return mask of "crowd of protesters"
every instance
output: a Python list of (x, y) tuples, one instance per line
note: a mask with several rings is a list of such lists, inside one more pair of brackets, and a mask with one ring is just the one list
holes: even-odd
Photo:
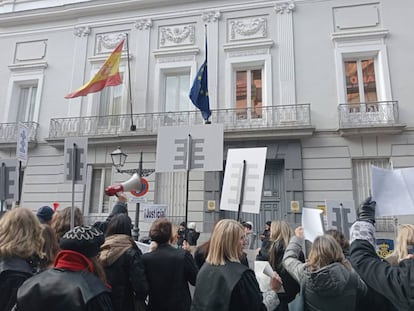
[[(330, 229), (313, 241), (305, 258), (304, 227), (293, 228), (284, 220), (267, 221), (263, 232), (259, 236), (262, 243), (256, 252), (256, 261), (267, 261), (271, 267), (266, 290), (262, 289), (247, 259), (246, 250), (255, 250), (256, 234), (253, 230), (253, 223), (222, 219), (214, 225), (209, 239), (197, 247), (199, 236), (195, 223), (181, 223), (178, 228), (165, 217), (152, 222), (149, 235), (152, 242), (148, 252), (143, 254), (131, 236), (132, 223), (128, 213), (126, 196), (122, 193), (107, 219), (90, 226), (84, 224), (81, 209), (71, 207), (56, 211), (45, 205), (36, 212), (20, 207), (3, 213), (0, 220), (0, 311), (75, 310), (102, 311), (231, 311), (235, 310), (288, 311), (300, 303), (300, 310), (316, 311), (347, 310), (414, 310), (414, 225), (402, 225), (399, 229), (394, 253), (384, 260), (377, 256), (375, 241), (375, 202), (368, 198), (357, 210), (357, 220), (350, 229), (350, 242), (338, 231)], [(74, 225), (71, 229), (71, 210), (75, 211)]]

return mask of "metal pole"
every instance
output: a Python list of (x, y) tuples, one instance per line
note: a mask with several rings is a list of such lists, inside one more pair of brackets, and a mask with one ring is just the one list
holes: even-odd
[(242, 205), (244, 198), (244, 187), (245, 183), (246, 165), (246, 160), (243, 160), (242, 167), (242, 173), (240, 191), (239, 202), (238, 211), (237, 220), (240, 221), (240, 217)]
[(20, 206), (21, 197), (22, 187), (22, 163), (19, 159), (18, 176), (18, 199), (16, 203), (17, 206)]
[[(140, 204), (138, 201), (136, 204), (135, 216), (135, 220), (133, 229), (132, 234), (135, 241), (138, 241), (139, 239), (139, 228), (140, 214), (139, 216), (140, 210)], [(138, 174), (141, 179), (142, 175), (142, 160), (143, 154), (142, 151), (140, 154), (140, 158), (138, 170)]]
[(139, 216), (140, 208), (140, 204), (138, 201), (136, 204), (135, 217), (135, 221), (134, 225), (133, 232), (132, 232), (134, 240), (137, 241), (139, 240), (139, 222), (140, 214)]
[(126, 33), (127, 51), (127, 55), (128, 75), (128, 86), (129, 90), (128, 95), (128, 99), (130, 106), (130, 113), (131, 123), (130, 130), (132, 131), (136, 131), (136, 125), (134, 125), (133, 116), (132, 96), (131, 77), (130, 64), (129, 45), (129, 38), (128, 33)]
[(75, 186), (76, 174), (77, 154), (77, 147), (76, 143), (73, 143), (72, 154), (72, 200), (71, 209), (70, 228), (73, 229), (74, 227), (75, 217), (75, 206), (74, 208), (75, 202)]
[(3, 212), (3, 208), (6, 197), (7, 196), (6, 191), (7, 184), (6, 175), (6, 169), (4, 161), (1, 166), (1, 173), (0, 171), (1, 177), (0, 183), (1, 187), (1, 212)]
[(186, 191), (185, 210), (185, 222), (187, 227), (188, 221), (188, 212), (189, 206), (188, 208), (189, 189), (189, 175), (191, 167), (191, 163), (192, 159), (191, 157), (192, 153), (192, 139), (191, 134), (188, 134), (187, 156), (186, 175)]

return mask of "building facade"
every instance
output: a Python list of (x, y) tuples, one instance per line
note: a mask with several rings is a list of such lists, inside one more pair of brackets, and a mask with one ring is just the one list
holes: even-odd
[[(128, 154), (126, 168), (136, 168), (142, 152), (144, 168), (155, 168), (158, 129), (162, 126), (203, 125), (203, 118), (188, 99), (189, 90), (199, 67), (207, 56), (210, 106), (212, 110), (211, 122), (224, 124), (224, 160), (229, 148), (268, 147), (260, 215), (242, 214), (243, 220), (252, 220), (259, 232), (267, 219), (285, 219), (294, 224), (300, 223), (301, 212), (295, 206), (316, 207), (328, 200), (353, 200), (358, 203), (370, 194), (370, 166), (401, 168), (414, 166), (414, 110), (411, 106), (410, 77), (414, 69), (412, 30), (414, 7), (411, 1), (321, 0), (276, 1), (122, 0), (34, 1), (0, 0), (0, 99), (0, 155), (2, 159), (15, 158), (17, 125), (20, 121), (29, 126), (29, 159), (24, 171), (21, 205), (34, 209), (54, 201), (66, 206), (71, 204), (72, 186), (63, 182), (64, 160), (63, 149), (65, 137), (88, 137), (88, 177), (86, 185), (75, 185), (75, 201), (91, 222), (107, 215), (113, 203), (103, 192), (106, 186), (129, 179), (128, 175), (118, 173), (112, 165), (110, 153), (119, 146)], [(199, 230), (208, 232), (219, 217), (236, 217), (219, 209), (223, 172), (190, 172), (188, 178), (188, 220), (196, 223)], [(149, 191), (145, 198), (148, 203), (168, 204), (167, 214), (176, 224), (183, 220), (186, 207), (187, 172), (153, 173), (148, 177)], [(120, 68), (124, 83), (87, 96), (68, 100), (62, 97), (86, 83), (97, 71), (117, 44), (126, 37)], [(392, 231), (397, 221), (404, 222), (411, 218), (379, 220), (378, 227), (384, 231)], [(143, 235), (150, 225), (143, 222), (141, 210), (140, 226)], [(135, 203), (130, 203), (132, 219), (135, 212)], [(135, 131), (130, 131), (131, 123), (137, 126)]]

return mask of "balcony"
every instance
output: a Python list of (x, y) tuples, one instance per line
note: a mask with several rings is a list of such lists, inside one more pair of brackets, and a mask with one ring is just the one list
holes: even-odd
[[(16, 147), (17, 142), (18, 128), (19, 123), (15, 122), (16, 123), (0, 123), (0, 143), (2, 147)], [(38, 123), (34, 122), (23, 122), (28, 128), (29, 135), (28, 140), (29, 144), (36, 143), (36, 136), (38, 127)]]
[(339, 104), (338, 108), (339, 116), (339, 131), (342, 136), (365, 134), (390, 134), (401, 133), (405, 126), (405, 125), (399, 123), (398, 101), (382, 101), (380, 102), (358, 103)]
[[(156, 141), (156, 137), (159, 127), (168, 126), (200, 125), (205, 124), (198, 109), (198, 111), (152, 113), (132, 114), (133, 121), (136, 126), (136, 131), (130, 131), (131, 115), (94, 116), (73, 118), (59, 118), (51, 119), (48, 142), (63, 140), (65, 137), (86, 136), (96, 141), (102, 140), (106, 141), (121, 137), (125, 140)], [(212, 110), (211, 123), (224, 123), (225, 139), (255, 139), (267, 137), (301, 137), (311, 135), (315, 129), (311, 126), (310, 113), (310, 104), (299, 104), (297, 105), (271, 106), (267, 107), (223, 109)]]

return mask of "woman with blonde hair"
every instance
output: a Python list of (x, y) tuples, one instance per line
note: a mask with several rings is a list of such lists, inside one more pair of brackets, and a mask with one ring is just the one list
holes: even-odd
[(397, 266), (401, 261), (405, 259), (412, 258), (412, 256), (408, 256), (414, 254), (414, 225), (410, 224), (404, 224), (400, 226), (399, 225), (394, 252), (388, 256), (384, 259), (392, 265)]
[(296, 235), (292, 237), (284, 255), (283, 264), (288, 272), (301, 284), (301, 295), (303, 295), (305, 303), (305, 309), (309, 311), (344, 311), (355, 310), (359, 302), (359, 299), (366, 295), (367, 289), (365, 284), (353, 270), (350, 264), (345, 258), (342, 249), (333, 236), (325, 234), (316, 238), (313, 243), (310, 251), (308, 261), (304, 264), (298, 259), (304, 240), (304, 232), (302, 227), (298, 227), (295, 231)]
[(42, 229), (39, 221), (33, 212), (24, 208), (15, 208), (5, 213), (0, 220), (0, 310), (5, 311), (11, 310), (16, 302), (17, 291), (24, 281), (32, 276), (38, 270), (39, 259), (44, 256), (42, 250), (43, 244)]
[(191, 311), (207, 311), (211, 310), (220, 311), (247, 310), (254, 311), (273, 310), (279, 303), (276, 291), (280, 289), (282, 282), (278, 275), (274, 272), (270, 282), (271, 290), (262, 295), (257, 281), (254, 272), (244, 265), (240, 263), (240, 257), (246, 244), (243, 226), (238, 221), (227, 219), (223, 219), (217, 223), (212, 234), (211, 238), (209, 251), (205, 262), (198, 274), (196, 284)]
[[(285, 251), (290, 239), (293, 235), (293, 231), (288, 223), (283, 220), (275, 220), (271, 222), (270, 229), (269, 239), (263, 242), (263, 245), (256, 258), (258, 260), (268, 261), (273, 269), (275, 271), (279, 274), (283, 282), (284, 291), (278, 294), (280, 303), (276, 310), (279, 311), (288, 311), (288, 303), (292, 301), (300, 290), (300, 285), (286, 270), (283, 266), (282, 262)], [(299, 261), (304, 262), (304, 256), (302, 252), (299, 253)]]

